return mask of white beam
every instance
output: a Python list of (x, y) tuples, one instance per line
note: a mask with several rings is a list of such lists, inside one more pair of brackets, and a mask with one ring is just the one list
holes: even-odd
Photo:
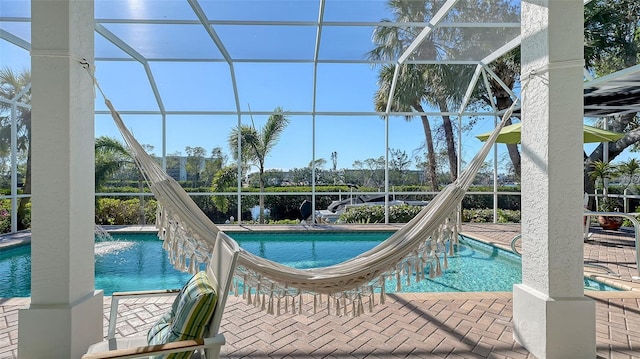
[(144, 69), (148, 79), (151, 88), (161, 113), (165, 113), (165, 109), (162, 98), (156, 84), (153, 74), (146, 58), (110, 31), (100, 24), (96, 23), (95, 28), (96, 32), (97, 32), (137, 61), (140, 62)]
[(468, 86), (464, 96), (459, 110), (459, 114), (462, 114), (469, 102), (474, 89), (477, 85), (477, 82), (481, 73), (482, 67), (482, 65), (477, 65), (471, 80)]
[[(622, 70), (600, 77), (594, 79), (590, 81), (584, 83), (584, 89), (589, 88), (605, 84), (614, 81), (619, 78), (629, 75), (640, 73), (640, 64), (638, 64)], [(640, 81), (631, 83), (633, 85), (640, 85)], [(616, 82), (614, 86), (617, 85), (624, 84)]]
[(489, 55), (481, 60), (482, 63), (486, 65), (494, 61), (505, 54), (517, 47), (521, 45), (521, 35), (518, 36), (511, 40), (507, 43), (501, 47), (494, 51)]
[(3, 39), (7, 41), (28, 51), (32, 50), (31, 49), (31, 45), (30, 43), (7, 31), (6, 30), (0, 29), (0, 39)]
[(398, 59), (398, 63), (404, 63), (408, 58), (415, 51), (431, 32), (433, 28), (437, 25), (443, 20), (445, 16), (451, 9), (459, 0), (447, 0), (429, 22), (429, 23), (413, 41), (407, 49), (403, 53)]

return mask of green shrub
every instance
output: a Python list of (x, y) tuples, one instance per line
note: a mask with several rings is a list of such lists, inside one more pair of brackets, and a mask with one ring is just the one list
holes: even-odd
[(22, 228), (31, 228), (31, 224), (32, 202), (30, 201), (26, 204), (23, 218), (21, 220)]
[(158, 208), (157, 200), (153, 199), (145, 199), (145, 223), (148, 224), (155, 224), (156, 222), (157, 206)]
[[(11, 230), (11, 199), (0, 199), (0, 233), (9, 233)], [(24, 227), (22, 228), (30, 228), (31, 220), (31, 202), (28, 202), (25, 207), (24, 218), (22, 218), (21, 223)]]
[[(493, 223), (493, 209), (463, 209), (462, 222), (481, 223)], [(497, 213), (498, 217), (496, 223), (520, 223), (520, 211), (498, 209)]]
[[(390, 206), (389, 211), (389, 223), (407, 223), (417, 215), (424, 207), (420, 206), (414, 206), (403, 204), (404, 205)], [(384, 210), (383, 213), (384, 216)], [(384, 217), (383, 220), (384, 223)]]
[(285, 220), (270, 221), (269, 224), (288, 224), (286, 225), (293, 224), (298, 224), (300, 223), (299, 220), (295, 219), (283, 219)]
[[(266, 187), (264, 192), (277, 193), (277, 195), (264, 195), (265, 205), (270, 211), (269, 223), (282, 223), (279, 221), (290, 221), (296, 223), (300, 218), (299, 207), (303, 201), (312, 199), (311, 195), (301, 193), (309, 192), (313, 189), (309, 186)], [(466, 195), (463, 201), (463, 207), (465, 211), (473, 211), (465, 217), (477, 222), (481, 221), (492, 222), (493, 195), (491, 186), (479, 187), (470, 188), (470, 191), (488, 193), (472, 194)], [(238, 204), (236, 195), (227, 195), (228, 205), (225, 211), (221, 211), (215, 203), (212, 195), (195, 195), (191, 197), (213, 223), (223, 223), (232, 216), (237, 217)], [(514, 195), (498, 195), (498, 207), (502, 209), (499, 213), (498, 222), (519, 222), (520, 196)], [(327, 186), (316, 186), (315, 191), (320, 192), (341, 192), (343, 196), (316, 194), (315, 199), (315, 208), (319, 210), (327, 208), (333, 201), (346, 198), (352, 193), (348, 186), (329, 185)], [(384, 223), (384, 207), (375, 209), (367, 209), (352, 213), (345, 213), (342, 221), (349, 223)], [(259, 196), (246, 194), (258, 192), (258, 188), (242, 188), (242, 202), (241, 217), (234, 220), (251, 221), (251, 208), (258, 205)], [(406, 223), (422, 208), (409, 206), (396, 208), (392, 206), (390, 210), (390, 223)], [(121, 221), (138, 223), (132, 213), (120, 215), (107, 208), (103, 210), (96, 206), (96, 218), (108, 222), (117, 222)], [(392, 198), (404, 200), (430, 200), (434, 195), (417, 194), (397, 195)], [(428, 187), (414, 186), (395, 186), (394, 191), (402, 192), (427, 191)], [(117, 192), (138, 192), (138, 187), (129, 186), (125, 188), (112, 188)], [(210, 188), (184, 188), (189, 192), (207, 193)], [(361, 187), (358, 191), (353, 192), (354, 197), (360, 192), (373, 192), (377, 189)], [(520, 188), (504, 187), (498, 190), (518, 192)], [(282, 192), (302, 192), (299, 194), (281, 195)], [(236, 188), (229, 188), (227, 192), (235, 192)], [(121, 197), (108, 197), (114, 199), (123, 200)], [(147, 218), (147, 223), (154, 222)], [(486, 212), (479, 212), (482, 208)], [(136, 183), (126, 183), (132, 185)]]
[[(464, 209), (489, 208), (493, 208), (493, 191), (492, 187), (475, 187), (468, 190), (474, 192), (488, 192), (485, 194), (468, 194), (463, 198), (462, 204)], [(521, 196), (517, 195), (510, 195), (498, 194), (498, 208), (512, 210), (521, 210)], [(506, 188), (502, 187), (497, 190), (500, 191), (506, 191), (519, 192), (519, 188)]]
[[(375, 205), (369, 206), (364, 206), (350, 207), (341, 214), (339, 221), (345, 223), (385, 223), (385, 210), (384, 206), (379, 206)], [(424, 207), (418, 206), (413, 206), (405, 204), (389, 206), (389, 223), (405, 223), (411, 220)]]
[(10, 213), (11, 205), (11, 200), (6, 199), (2, 199), (0, 202), (0, 233), (6, 233), (10, 232), (11, 228), (11, 211)]
[[(124, 200), (112, 198), (100, 198), (96, 200), (95, 219), (95, 223), (101, 225), (131, 225), (140, 223), (140, 203), (138, 198)], [(144, 212), (146, 223), (150, 224), (155, 223), (155, 219), (157, 204), (156, 199), (146, 199)]]
[(344, 223), (384, 223), (384, 206), (375, 206), (370, 206), (348, 207), (340, 216), (338, 221)]

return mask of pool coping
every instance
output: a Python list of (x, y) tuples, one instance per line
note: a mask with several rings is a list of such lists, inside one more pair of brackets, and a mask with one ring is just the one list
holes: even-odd
[(31, 242), (31, 234), (30, 230), (20, 231), (21, 232), (0, 235), (0, 250), (28, 244)]

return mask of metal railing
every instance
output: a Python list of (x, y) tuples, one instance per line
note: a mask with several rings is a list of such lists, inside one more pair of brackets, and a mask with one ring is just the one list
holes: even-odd
[(634, 233), (636, 256), (636, 266), (639, 277), (640, 275), (640, 253), (638, 250), (640, 246), (640, 236), (639, 231), (640, 227), (640, 223), (634, 215), (626, 213), (620, 212), (593, 212), (589, 211), (584, 213), (584, 215), (587, 219), (585, 226), (585, 238), (588, 233), (588, 227), (590, 223), (590, 217), (597, 216), (603, 216), (620, 217), (625, 218), (630, 220), (633, 225), (634, 229)]

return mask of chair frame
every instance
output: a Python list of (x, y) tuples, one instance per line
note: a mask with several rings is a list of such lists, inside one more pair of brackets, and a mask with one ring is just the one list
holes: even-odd
[[(161, 345), (141, 346), (130, 348), (120, 348), (99, 353), (91, 353), (83, 355), (81, 359), (126, 358), (137, 358), (188, 351), (204, 350), (206, 359), (218, 359), (221, 346), (225, 344), (224, 335), (218, 332), (224, 310), (233, 279), (233, 275), (237, 262), (239, 247), (237, 243), (223, 232), (218, 232), (210, 263), (207, 266), (207, 273), (218, 294), (218, 299), (211, 319), (205, 332), (205, 338), (201, 339), (179, 341)], [(181, 290), (176, 289), (172, 290), (127, 292), (113, 292), (111, 306), (108, 331), (106, 341), (121, 346), (124, 342), (115, 337), (115, 332), (119, 302), (121, 299), (155, 297), (160, 296), (175, 295)], [(143, 338), (132, 338), (137, 340), (147, 339)]]

